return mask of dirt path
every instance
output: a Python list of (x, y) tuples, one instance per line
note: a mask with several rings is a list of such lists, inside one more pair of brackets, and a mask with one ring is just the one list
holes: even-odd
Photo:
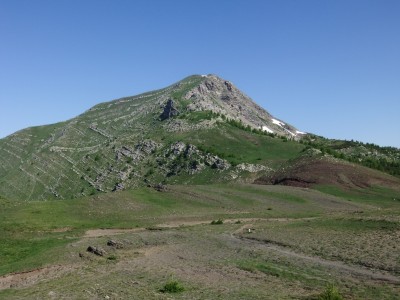
[[(141, 228), (137, 227), (137, 228), (120, 229), (116, 228), (104, 229), (91, 229), (86, 231), (83, 238), (94, 238), (106, 236), (110, 236), (122, 234), (127, 233), (142, 232), (148, 229), (145, 228)], [(224, 219), (223, 222), (228, 224), (232, 224), (238, 221), (242, 223), (254, 222), (259, 221), (266, 221), (283, 222), (294, 221), (299, 220), (300, 221), (316, 219), (316, 217), (312, 217), (308, 218), (242, 218), (228, 219)], [(178, 228), (182, 226), (192, 226), (209, 224), (214, 220), (210, 219), (211, 220), (204, 220), (186, 221), (182, 221), (178, 220), (160, 224), (151, 227), (153, 228)]]
[(61, 275), (78, 268), (75, 266), (54, 265), (56, 266), (50, 266), (29, 271), (16, 273), (0, 276), (0, 290), (11, 288), (29, 286), (34, 284), (40, 281), (45, 278), (53, 278)]
[(146, 229), (144, 228), (132, 228), (128, 229), (95, 229), (87, 230), (84, 235), (83, 238), (94, 238), (106, 236), (110, 236), (122, 234), (126, 233), (139, 232), (143, 231)]
[(387, 273), (383, 273), (377, 270), (371, 270), (360, 266), (347, 264), (341, 261), (333, 261), (324, 259), (320, 257), (314, 256), (310, 256), (300, 253), (294, 251), (286, 247), (276, 244), (271, 241), (262, 241), (255, 238), (249, 237), (237, 236), (237, 233), (243, 230), (243, 229), (251, 227), (251, 224), (246, 224), (239, 229), (229, 235), (230, 238), (236, 241), (239, 241), (253, 247), (256, 246), (270, 250), (275, 251), (286, 256), (306, 261), (336, 270), (343, 273), (349, 273), (356, 276), (366, 277), (373, 280), (389, 282), (393, 284), (400, 284), (400, 278), (393, 275)]

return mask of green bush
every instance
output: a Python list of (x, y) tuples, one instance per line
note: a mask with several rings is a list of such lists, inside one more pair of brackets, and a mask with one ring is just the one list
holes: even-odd
[(184, 291), (184, 287), (178, 282), (176, 281), (170, 281), (169, 283), (168, 281), (160, 291), (164, 293), (176, 293)]
[(320, 294), (318, 298), (318, 300), (341, 300), (345, 299), (340, 295), (338, 288), (337, 288), (333, 285), (328, 285), (325, 290), (325, 291)]
[(223, 220), (221, 219), (217, 219), (219, 220), (213, 220), (211, 223), (211, 225), (219, 225), (223, 224)]

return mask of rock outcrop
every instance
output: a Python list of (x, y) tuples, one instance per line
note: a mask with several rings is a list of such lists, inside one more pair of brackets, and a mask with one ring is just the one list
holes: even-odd
[(190, 90), (185, 94), (184, 98), (191, 101), (187, 108), (189, 111), (205, 111), (209, 110), (222, 115), (229, 119), (239, 121), (246, 126), (267, 131), (265, 128), (269, 128), (268, 133), (274, 133), (292, 138), (298, 138), (300, 131), (290, 125), (277, 120), (263, 108), (258, 105), (250, 98), (239, 90), (230, 82), (213, 75), (207, 75), (204, 81)]
[(166, 104), (163, 111), (160, 116), (160, 120), (162, 121), (178, 115), (179, 113), (179, 112), (174, 106), (174, 101), (171, 99), (169, 99)]

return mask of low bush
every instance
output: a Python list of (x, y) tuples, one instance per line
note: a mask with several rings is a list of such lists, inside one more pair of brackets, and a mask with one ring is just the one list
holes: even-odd
[(319, 295), (318, 300), (342, 300), (344, 299), (339, 292), (338, 288), (333, 285), (328, 285), (324, 291)]
[(160, 291), (164, 293), (176, 293), (184, 291), (184, 287), (178, 282), (176, 281), (170, 281), (169, 283), (168, 281)]
[(211, 223), (211, 225), (219, 225), (223, 224), (223, 220), (221, 219), (217, 219), (219, 220), (213, 220)]

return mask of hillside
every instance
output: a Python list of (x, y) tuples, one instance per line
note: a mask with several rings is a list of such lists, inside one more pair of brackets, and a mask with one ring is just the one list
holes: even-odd
[(159, 183), (184, 182), (224, 181), (236, 178), (243, 172), (256, 172), (270, 169), (278, 162), (294, 157), (304, 146), (290, 142), (286, 144), (267, 136), (250, 132), (250, 130), (296, 139), (302, 136), (296, 128), (274, 118), (229, 82), (213, 75), (189, 77), (166, 88), (132, 97), (123, 98), (97, 105), (77, 117), (62, 123), (25, 129), (0, 140), (0, 195), (12, 199), (27, 199), (70, 198), (146, 185), (154, 185)]
[(400, 193), (400, 179), (366, 167), (335, 158), (329, 155), (320, 155), (317, 150), (306, 150), (302, 155), (295, 159), (288, 162), (277, 169), (258, 179), (254, 182), (261, 184), (284, 185), (300, 187), (334, 186), (343, 190), (367, 189), (373, 187), (383, 187), (399, 191)]
[[(274, 117), (228, 81), (213, 75), (194, 75), (163, 89), (99, 104), (71, 120), (51, 125), (27, 128), (0, 140), (0, 197), (11, 199), (37, 200), (52, 199), (67, 199), (144, 186), (158, 186), (162, 184), (199, 184), (236, 181), (249, 182), (262, 177), (258, 182), (270, 182), (269, 178), (282, 173), (282, 169), (303, 156), (305, 150), (312, 148), (317, 150), (312, 156), (317, 157), (326, 154), (337, 158), (334, 164), (341, 163), (342, 159), (377, 169), (393, 175), (399, 175), (400, 149), (379, 147), (375, 145), (325, 139), (311, 134), (303, 133), (291, 125)], [(323, 166), (316, 174), (321, 177), (330, 167)], [(349, 170), (366, 173), (354, 165)], [(387, 176), (378, 172), (376, 176)]]

